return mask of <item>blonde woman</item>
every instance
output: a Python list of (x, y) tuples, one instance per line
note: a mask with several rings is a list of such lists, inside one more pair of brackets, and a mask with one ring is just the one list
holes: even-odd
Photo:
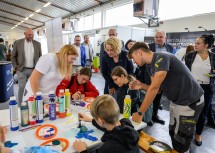
[(118, 87), (114, 82), (111, 77), (111, 73), (112, 69), (116, 67), (116, 66), (120, 66), (124, 68), (127, 72), (128, 74), (132, 74), (133, 72), (133, 63), (127, 57), (127, 52), (121, 50), (121, 41), (118, 39), (114, 37), (111, 37), (113, 38), (109, 38), (106, 42), (105, 40), (105, 50), (107, 54), (103, 56), (102, 63), (102, 74), (106, 82), (106, 84), (108, 87), (106, 86), (104, 92), (104, 94), (114, 94), (116, 90)]
[(31, 76), (27, 83), (25, 88), (23, 100), (26, 101), (28, 100), (29, 96), (36, 95), (36, 92), (41, 92), (44, 100), (46, 102), (48, 98), (48, 93), (51, 91), (55, 91), (57, 86), (63, 79), (63, 78), (68, 79), (72, 78), (71, 77), (72, 71), (72, 65), (76, 59), (78, 55), (77, 51), (73, 45), (64, 45), (66, 46), (62, 47), (58, 53), (49, 53), (40, 57), (39, 61), (38, 61), (34, 70), (33, 71)]

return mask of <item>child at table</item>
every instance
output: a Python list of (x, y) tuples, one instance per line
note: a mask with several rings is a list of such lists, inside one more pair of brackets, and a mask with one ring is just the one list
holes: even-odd
[[(92, 122), (93, 125), (104, 132), (104, 134), (101, 139), (101, 140), (104, 144), (99, 149), (99, 153), (109, 152), (112, 153), (117, 153), (121, 152), (126, 153), (139, 153), (138, 141), (139, 137), (138, 133), (133, 127), (129, 119), (123, 119), (119, 120), (120, 112), (119, 107), (115, 100), (112, 96), (108, 95), (104, 95), (97, 97), (92, 103), (90, 108), (90, 112), (93, 118), (90, 117), (85, 114), (81, 113), (79, 113), (80, 119), (81, 120), (88, 122)], [(73, 144), (73, 148), (78, 152), (82, 153), (87, 152), (87, 147), (86, 143), (81, 141), (82, 140), (76, 140)]]
[(56, 95), (58, 95), (59, 91), (62, 89), (69, 89), (72, 94), (71, 93), (71, 98), (75, 100), (79, 100), (84, 98), (85, 97), (94, 97), (94, 98), (98, 96), (99, 94), (99, 93), (95, 86), (91, 83), (90, 79), (92, 75), (91, 69), (87, 67), (85, 67), (81, 69), (80, 72), (76, 72), (78, 73), (70, 78), (72, 79), (66, 79), (62, 80), (58, 86), (57, 85), (56, 91)]

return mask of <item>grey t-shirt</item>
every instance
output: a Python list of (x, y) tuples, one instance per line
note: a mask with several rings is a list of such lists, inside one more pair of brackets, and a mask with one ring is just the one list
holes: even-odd
[(176, 57), (172, 54), (168, 53), (154, 53), (153, 58), (151, 64), (147, 65), (147, 69), (150, 75), (153, 76), (156, 72), (161, 71), (167, 71), (167, 73), (166, 77), (161, 85), (160, 89), (162, 90), (164, 95), (170, 100), (174, 103), (180, 105), (188, 105), (195, 102), (202, 96), (204, 92), (203, 90), (194, 78), (193, 78), (191, 73), (184, 63), (183, 63)]

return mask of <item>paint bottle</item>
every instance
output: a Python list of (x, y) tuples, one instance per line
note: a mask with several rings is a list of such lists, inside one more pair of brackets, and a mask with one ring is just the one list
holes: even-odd
[(9, 107), (10, 111), (10, 127), (11, 131), (15, 131), (19, 129), (19, 125), (18, 112), (18, 105), (16, 101), (16, 97), (15, 96), (11, 96), (13, 97), (10, 97)]
[(66, 116), (70, 116), (71, 114), (70, 104), (71, 100), (71, 94), (69, 90), (70, 89), (65, 89), (65, 104), (66, 112)]
[(41, 94), (41, 92), (37, 92), (36, 95), (35, 102), (36, 100), (36, 123), (42, 123), (43, 121), (43, 100)]
[(52, 120), (56, 120), (56, 103), (54, 91), (50, 91), (49, 94), (49, 119)]
[(28, 110), (28, 107), (26, 102), (22, 102), (21, 105), (20, 109), (21, 111), (21, 126), (23, 127), (28, 126), (29, 122), (29, 118), (27, 117), (29, 117), (28, 112), (29, 114)]
[(33, 125), (36, 124), (36, 102), (34, 96), (30, 96), (32, 97), (29, 97), (28, 101), (28, 105), (29, 113), (28, 112), (29, 118), (28, 116), (29, 120), (29, 125)]
[(59, 92), (58, 98), (59, 104), (59, 118), (64, 118), (66, 116), (65, 107), (65, 98), (64, 91), (62, 88)]
[(124, 101), (123, 117), (124, 118), (129, 118), (131, 114), (131, 100), (130, 95), (126, 95)]

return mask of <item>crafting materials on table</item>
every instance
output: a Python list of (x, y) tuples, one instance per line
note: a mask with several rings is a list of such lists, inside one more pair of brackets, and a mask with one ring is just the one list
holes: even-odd
[(70, 116), (71, 115), (71, 111), (70, 107), (72, 106), (70, 106), (71, 98), (71, 94), (69, 90), (70, 89), (65, 89), (65, 104), (66, 112), (66, 116)]
[(24, 127), (28, 126), (29, 122), (29, 117), (28, 113), (29, 113), (27, 104), (25, 101), (21, 103), (21, 108), (20, 106), (21, 114), (21, 126)]
[(34, 129), (42, 125), (32, 125), (34, 126), (30, 126), (26, 128), (21, 129), (18, 131), (24, 132)]
[(44, 142), (39, 146), (44, 146), (48, 145), (49, 146), (53, 146), (58, 145), (62, 147), (62, 151), (65, 151), (69, 146), (69, 141), (67, 139), (63, 138), (54, 138), (56, 139), (51, 139)]
[(55, 97), (56, 99), (54, 92), (55, 91), (50, 91), (49, 98), (49, 120), (56, 120), (56, 100)]
[(38, 139), (45, 140), (50, 139), (56, 136), (57, 132), (57, 127), (51, 124), (45, 124), (41, 126), (36, 130), (36, 135)]
[(31, 96), (30, 98), (29, 96), (28, 102), (29, 116), (29, 125), (33, 125), (36, 124), (36, 102), (33, 96)]
[(65, 118), (66, 114), (65, 109), (65, 98), (64, 91), (62, 88), (59, 92), (58, 98), (59, 104), (59, 118)]
[(12, 97), (10, 97), (9, 107), (10, 111), (10, 127), (11, 131), (15, 131), (19, 129), (19, 125), (18, 114), (18, 105), (16, 101), (16, 97), (14, 96)]
[(41, 92), (37, 92), (36, 95), (36, 99), (35, 97), (36, 103), (36, 114), (37, 112), (36, 117), (36, 123), (42, 123), (43, 121), (43, 100), (41, 94)]

